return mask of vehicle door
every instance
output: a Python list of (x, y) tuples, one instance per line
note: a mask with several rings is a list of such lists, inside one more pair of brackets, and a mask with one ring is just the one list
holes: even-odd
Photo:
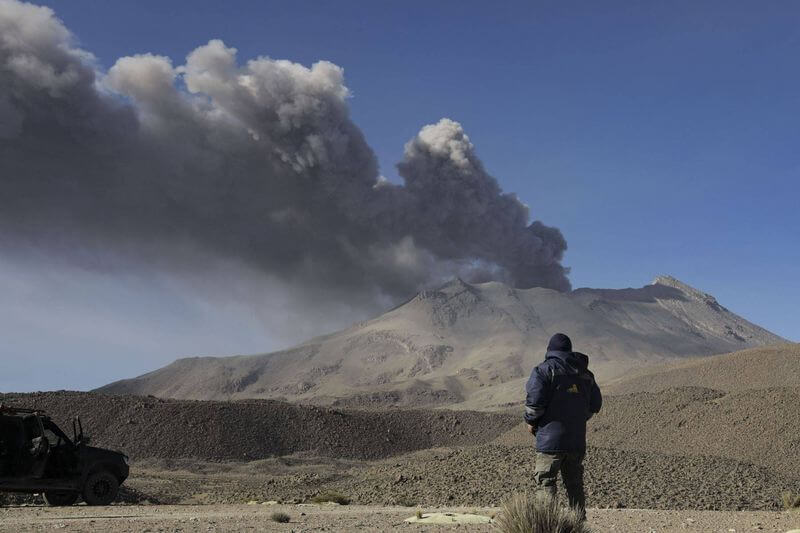
[(44, 433), (44, 430), (40, 416), (34, 415), (30, 415), (23, 418), (23, 425), (25, 433), (25, 451), (29, 457), (25, 458), (29, 465), (28, 472), (28, 476), (32, 478), (43, 478), (50, 451), (50, 448), (48, 440)]
[(75, 476), (79, 470), (79, 459), (77, 447), (72, 442), (55, 423), (48, 418), (41, 421), (44, 429), (44, 434), (48, 441), (50, 449), (49, 456), (45, 472), (45, 477), (50, 478), (62, 478)]

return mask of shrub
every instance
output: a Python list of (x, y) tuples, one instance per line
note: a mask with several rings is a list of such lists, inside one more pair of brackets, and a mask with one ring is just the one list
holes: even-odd
[(350, 499), (345, 496), (341, 494), (336, 492), (330, 491), (315, 496), (310, 500), (314, 503), (323, 503), (332, 502), (337, 503), (341, 505), (347, 505), (350, 503)]
[(273, 512), (270, 517), (274, 522), (283, 523), (287, 523), (290, 521), (290, 517), (288, 514), (281, 512)]
[(795, 493), (788, 491), (781, 495), (781, 499), (784, 507), (787, 510), (800, 510), (800, 493)]
[(499, 528), (503, 533), (590, 533), (590, 530), (581, 519), (579, 513), (571, 509), (562, 509), (554, 498), (538, 498), (520, 494), (513, 496), (503, 504), (502, 509), (496, 521)]

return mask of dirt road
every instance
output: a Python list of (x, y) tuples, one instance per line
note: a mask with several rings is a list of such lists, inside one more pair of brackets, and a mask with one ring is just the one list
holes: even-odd
[[(67, 508), (23, 507), (0, 508), (0, 532), (62, 531), (82, 531), (115, 533), (198, 532), (238, 532), (257, 531), (306, 532), (317, 531), (340, 532), (361, 531), (370, 532), (397, 531), (492, 531), (492, 525), (437, 526), (405, 523), (404, 519), (414, 515), (415, 509), (395, 507), (312, 505), (255, 505), (112, 506), (103, 508), (76, 506)], [(800, 527), (800, 513), (707, 511), (602, 510), (589, 510), (588, 519), (595, 532), (635, 533), (700, 532), (781, 532)], [(472, 508), (447, 509), (491, 516), (499, 511), (494, 508)], [(274, 523), (269, 516), (276, 511), (287, 513), (292, 520), (286, 524)], [(444, 510), (424, 508), (424, 512)]]

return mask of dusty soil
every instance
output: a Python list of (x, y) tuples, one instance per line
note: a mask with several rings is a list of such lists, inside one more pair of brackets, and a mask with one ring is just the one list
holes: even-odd
[[(414, 515), (414, 510), (409, 508), (316, 505), (208, 505), (204, 506), (117, 506), (98, 508), (79, 506), (68, 508), (19, 507), (0, 509), (0, 532), (65, 531), (101, 531), (111, 533), (134, 532), (139, 533), (167, 531), (174, 532), (223, 532), (267, 531), (294, 532), (329, 531), (334, 532), (369, 531), (373, 532), (398, 531), (493, 531), (492, 525), (437, 526), (405, 523), (404, 519)], [(769, 512), (742, 512), (615, 510), (589, 509), (588, 521), (595, 532), (637, 533), (648, 532), (666, 533), (671, 532), (783, 532), (800, 526), (800, 514)], [(491, 516), (500, 511), (494, 508), (448, 508), (436, 510), (477, 513)], [(278, 511), (287, 513), (292, 521), (280, 525), (270, 520), (270, 515)]]
[[(244, 464), (199, 464), (185, 461), (135, 466), (127, 486), (143, 499), (161, 503), (192, 503), (227, 504), (274, 500), (296, 503), (305, 502), (318, 493), (333, 490), (345, 495), (357, 504), (382, 505), (404, 504), (433, 506), (464, 505), (497, 506), (512, 493), (533, 490), (533, 455), (531, 447), (480, 446), (427, 450), (380, 461), (366, 462), (296, 457), (287, 457)], [(588, 505), (592, 507), (615, 507), (669, 509), (747, 510), (779, 510), (781, 492), (800, 489), (800, 480), (745, 463), (710, 457), (683, 457), (592, 448), (587, 455), (585, 481)]]
[[(421, 451), (393, 458), (369, 462), (296, 455), (244, 463), (207, 463), (188, 459), (141, 461), (133, 464), (130, 477), (123, 486), (120, 501), (138, 504), (242, 504), (251, 501), (278, 501), (288, 503), (305, 503), (321, 492), (335, 491), (351, 499), (354, 504), (423, 506), (438, 507), (457, 505), (497, 506), (512, 493), (533, 491), (533, 454), (530, 446), (513, 447), (493, 445), (446, 448)], [(781, 510), (780, 495), (786, 491), (800, 492), (800, 480), (749, 464), (711, 457), (689, 457), (591, 448), (587, 455), (585, 480), (588, 506), (599, 508), (636, 508), (702, 510)], [(0, 495), (0, 503), (42, 502), (29, 496)]]

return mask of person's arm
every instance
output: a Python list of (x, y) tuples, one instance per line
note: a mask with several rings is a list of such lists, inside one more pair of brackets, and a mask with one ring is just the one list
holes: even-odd
[(538, 424), (538, 420), (543, 416), (550, 402), (552, 393), (550, 381), (537, 366), (533, 371), (526, 385), (526, 398), (524, 420), (534, 431)]
[(592, 385), (590, 397), (590, 402), (589, 409), (590, 413), (589, 418), (600, 411), (602, 407), (602, 395), (599, 387), (596, 382), (592, 378)]

